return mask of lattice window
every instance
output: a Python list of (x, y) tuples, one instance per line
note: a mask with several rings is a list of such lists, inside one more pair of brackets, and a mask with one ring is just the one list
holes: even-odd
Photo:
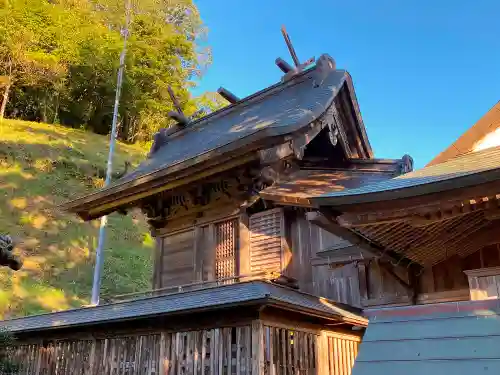
[(214, 228), (215, 248), (215, 276), (216, 280), (228, 278), (236, 276), (237, 264), (238, 234), (238, 220), (231, 220), (215, 224)]

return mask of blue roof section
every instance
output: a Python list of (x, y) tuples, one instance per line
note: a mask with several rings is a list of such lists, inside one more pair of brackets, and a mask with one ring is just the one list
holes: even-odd
[(360, 347), (358, 356), (351, 375), (401, 375), (445, 374), (454, 375), (500, 374), (500, 321), (498, 300), (485, 304), (481, 301), (439, 304), (428, 307), (424, 306), (387, 309), (380, 310), (393, 310), (390, 316), (372, 316)]
[(481, 151), (467, 154), (445, 162), (420, 169), (379, 183), (369, 184), (357, 188), (338, 191), (333, 191), (311, 199), (316, 205), (344, 205), (356, 203), (364, 203), (380, 199), (381, 194), (394, 193), (389, 199), (403, 198), (412, 196), (420, 195), (474, 185), (500, 179), (500, 146)]
[(47, 330), (59, 328), (68, 328), (73, 326), (92, 325), (178, 313), (220, 309), (248, 303), (259, 303), (273, 305), (293, 305), (293, 309), (312, 311), (327, 318), (357, 322), (362, 325), (366, 323), (366, 319), (361, 316), (360, 310), (343, 304), (339, 304), (288, 288), (262, 281), (252, 281), (168, 295), (152, 297), (93, 307), (83, 308), (8, 320), (0, 321), (0, 328), (13, 333)]

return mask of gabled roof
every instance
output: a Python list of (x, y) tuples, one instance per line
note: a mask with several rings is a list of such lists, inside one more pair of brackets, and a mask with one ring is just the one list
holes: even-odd
[(440, 192), (477, 185), (488, 182), (500, 180), (500, 146), (480, 151), (474, 152), (463, 155), (439, 164), (433, 165), (390, 179), (377, 183), (365, 185), (358, 188), (330, 192), (311, 199), (315, 205), (343, 205), (358, 204), (386, 200), (391, 200)]
[(475, 124), (459, 137), (456, 141), (427, 164), (429, 166), (441, 163), (458, 156), (472, 151), (476, 144), (484, 138), (488, 134), (495, 131), (496, 129), (500, 128), (500, 100)]
[(13, 333), (48, 330), (73, 327), (113, 323), (122, 321), (177, 314), (186, 314), (203, 311), (223, 309), (240, 305), (254, 303), (291, 309), (295, 311), (351, 324), (364, 326), (367, 322), (365, 318), (361, 316), (361, 310), (291, 289), (263, 281), (251, 281), (173, 294), (139, 299), (111, 304), (19, 318), (0, 322), (0, 328)]
[[(309, 124), (324, 114), (339, 94), (348, 101), (348, 107), (342, 115), (353, 120), (354, 124), (349, 132), (355, 134), (357, 147), (361, 158), (371, 158), (373, 155), (360, 114), (350, 75), (345, 70), (332, 70), (325, 73), (319, 85), (313, 85), (318, 75), (324, 74), (313, 67), (289, 80), (279, 83), (188, 125), (182, 130), (170, 136), (169, 141), (134, 171), (104, 189), (65, 204), (62, 208), (74, 212), (87, 219), (97, 217), (115, 210), (118, 196), (125, 197), (123, 205), (128, 204), (136, 200), (169, 188), (167, 183), (175, 180), (181, 176), (200, 174), (207, 166), (222, 165), (230, 160), (234, 162), (250, 153), (256, 158), (256, 151), (282, 143), (284, 138), (294, 133), (306, 132)], [(89, 214), (89, 210), (94, 210), (94, 214)]]

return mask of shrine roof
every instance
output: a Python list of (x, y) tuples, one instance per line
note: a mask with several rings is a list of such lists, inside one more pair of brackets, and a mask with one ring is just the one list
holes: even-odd
[(331, 191), (320, 196), (311, 198), (314, 205), (328, 205), (328, 206), (359, 204), (387, 200), (392, 200), (448, 191), (450, 190), (475, 186), (500, 179), (500, 147), (493, 147), (481, 151), (473, 152), (454, 158), (442, 163), (433, 165), (387, 180), (350, 189)]
[(185, 314), (226, 309), (240, 305), (257, 304), (285, 308), (305, 314), (310, 314), (355, 325), (365, 326), (367, 321), (361, 314), (361, 310), (353, 307), (335, 302), (264, 281), (251, 281), (165, 295), (144, 298), (58, 312), (0, 321), (0, 328), (15, 334), (24, 332), (52, 330), (56, 329), (105, 324), (178, 314)]
[(238, 162), (255, 155), (257, 151), (283, 142), (285, 138), (293, 134), (307, 131), (311, 123), (321, 117), (333, 103), (335, 98), (339, 95), (348, 102), (348, 108), (342, 116), (352, 118), (357, 139), (357, 147), (361, 147), (361, 157), (373, 158), (373, 153), (361, 118), (350, 75), (344, 70), (319, 71), (315, 66), (292, 77), (265, 89), (200, 119), (187, 124), (184, 128), (170, 135), (166, 143), (132, 172), (99, 191), (64, 204), (61, 208), (78, 214), (87, 219), (95, 218), (116, 210), (118, 205), (117, 200), (122, 198), (129, 203), (149, 195), (155, 194), (157, 188), (166, 186), (166, 182), (179, 179), (179, 175), (201, 175), (208, 165), (212, 166)]

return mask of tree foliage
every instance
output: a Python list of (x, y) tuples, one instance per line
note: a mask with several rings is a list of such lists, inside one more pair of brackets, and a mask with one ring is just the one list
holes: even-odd
[(194, 85), (194, 79), (201, 76), (211, 61), (210, 50), (202, 47), (206, 32), (196, 8), (191, 0), (129, 0), (130, 8), (124, 0), (4, 0), (0, 4), (0, 94), (0, 100), (7, 116), (26, 120), (59, 123), (74, 127), (83, 126), (100, 134), (107, 134), (110, 130), (115, 97), (116, 77), (127, 13), (130, 17), (126, 64), (120, 107), (119, 137), (127, 141), (148, 140), (158, 128), (170, 126), (171, 121), (166, 115), (173, 107), (166, 88), (171, 85), (186, 115), (205, 113), (224, 105), (223, 101), (211, 101), (208, 107), (206, 97), (192, 98), (189, 91)]

